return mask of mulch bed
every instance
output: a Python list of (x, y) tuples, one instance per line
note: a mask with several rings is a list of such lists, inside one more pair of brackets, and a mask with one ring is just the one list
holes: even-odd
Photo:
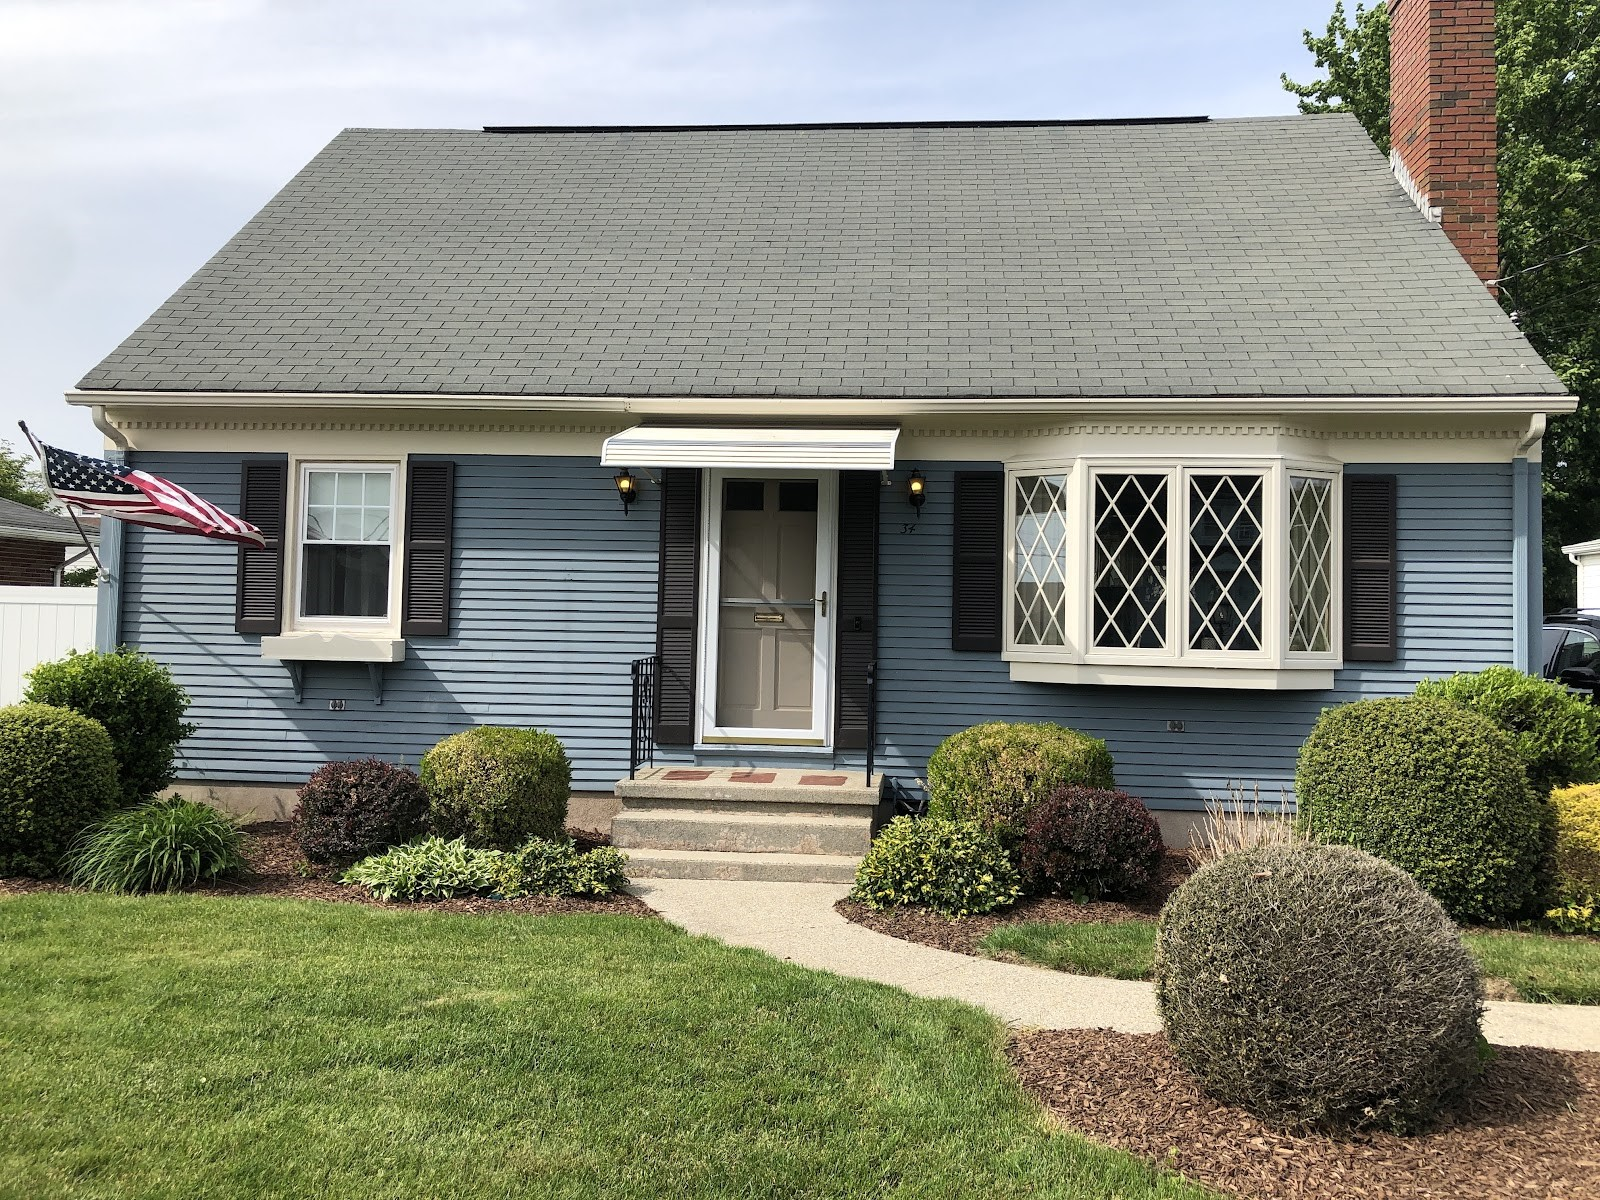
[(1145, 895), (1130, 901), (1096, 901), (1081, 903), (1058, 897), (1025, 898), (1012, 907), (999, 913), (950, 919), (921, 907), (907, 906), (879, 911), (846, 898), (834, 906), (844, 918), (885, 935), (975, 957), (995, 957), (980, 950), (978, 945), (995, 929), (1004, 925), (1033, 922), (1086, 923), (1154, 919), (1169, 895), (1193, 872), (1189, 858), (1180, 852), (1167, 852), (1157, 882)]
[(1172, 1055), (1162, 1035), (1132, 1035), (1103, 1030), (1037, 1031), (1016, 1036), (1007, 1051), (1025, 1087), (1071, 1128), (1233, 1196), (1253, 1200), (1360, 1198), (1364, 1200), (1449, 1200), (1512, 1197), (1591, 1199), (1600, 1195), (1600, 1053), (1563, 1052), (1525, 1047), (1502, 1047), (1471, 1093), (1427, 1130), (1411, 1136), (1374, 1132), (1337, 1136), (1288, 1133), (1202, 1094)]
[[(515, 900), (496, 900), (484, 897), (465, 897), (441, 901), (383, 902), (374, 899), (363, 887), (340, 885), (337, 880), (342, 868), (307, 863), (292, 836), (288, 822), (261, 822), (244, 827), (246, 868), (229, 878), (189, 890), (193, 894), (218, 896), (247, 895), (361, 904), (410, 911), (438, 911), (480, 915), (506, 914), (539, 915), (578, 913), (655, 916), (654, 911), (633, 895), (619, 892), (607, 897), (531, 897)], [(60, 882), (0, 877), (0, 895), (34, 892), (75, 890)], [(609, 842), (601, 835), (573, 829), (573, 840), (586, 849)]]

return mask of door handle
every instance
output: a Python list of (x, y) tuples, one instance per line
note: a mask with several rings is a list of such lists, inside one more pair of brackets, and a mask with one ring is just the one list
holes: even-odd
[(820, 609), (819, 614), (821, 618), (826, 619), (828, 612), (828, 594), (825, 589), (818, 598), (814, 601), (820, 605)]

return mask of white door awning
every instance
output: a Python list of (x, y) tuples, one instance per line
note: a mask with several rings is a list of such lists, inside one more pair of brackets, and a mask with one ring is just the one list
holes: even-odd
[(645, 423), (606, 438), (600, 459), (603, 466), (636, 466), (743, 467), (763, 469), (888, 470), (894, 467), (898, 428), (840, 429), (657, 425)]

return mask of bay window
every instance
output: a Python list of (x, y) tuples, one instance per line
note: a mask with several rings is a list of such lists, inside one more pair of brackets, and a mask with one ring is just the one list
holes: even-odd
[[(1276, 458), (1216, 460), (1108, 459), (1081, 457), (1058, 463), (1015, 465), (1008, 472), (1008, 621), (1004, 651), (1016, 677), (1037, 680), (1177, 683), (1188, 686), (1323, 687), (1337, 662), (1337, 466)], [(1200, 670), (1222, 667), (1221, 678)]]

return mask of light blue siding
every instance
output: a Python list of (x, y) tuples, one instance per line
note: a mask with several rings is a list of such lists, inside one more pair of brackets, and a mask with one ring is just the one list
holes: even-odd
[[(383, 706), (371, 700), (364, 668), (309, 664), (304, 704), (295, 704), (284, 665), (260, 659), (258, 637), (233, 633), (234, 549), (224, 544), (130, 529), (124, 549), (122, 637), (168, 663), (193, 696), (198, 734), (185, 745), (184, 778), (296, 784), (324, 760), (372, 754), (413, 764), (438, 737), (478, 723), (537, 725), (560, 735), (573, 757), (579, 789), (606, 789), (627, 770), (629, 662), (654, 650), (658, 497), (650, 486), (625, 517), (608, 471), (591, 460), (546, 457), (458, 456), (452, 636), (409, 639), (406, 662), (389, 667)], [(1234, 780), (1257, 785), (1271, 798), (1291, 780), (1295, 751), (1321, 707), (1344, 699), (1406, 692), (1419, 677), (1513, 661), (1513, 480), (1511, 464), (1371, 467), (1399, 477), (1401, 660), (1340, 672), (1335, 690), (1318, 694), (1014, 683), (998, 656), (949, 649), (951, 499), (954, 464), (923, 464), (930, 498), (917, 518), (895, 488), (884, 492), (880, 573), (880, 765), (907, 782), (924, 773), (927, 753), (949, 732), (985, 720), (1055, 720), (1108, 739), (1122, 785), (1159, 807), (1193, 807)], [(238, 460), (213, 454), (138, 453), (137, 465), (185, 484), (227, 508), (237, 504)], [(1167, 733), (1168, 720), (1184, 722), (1184, 733)]]
[[(880, 705), (884, 769), (892, 775), (922, 776), (928, 753), (950, 732), (987, 720), (1056, 721), (1106, 739), (1115, 758), (1119, 784), (1159, 808), (1195, 807), (1233, 781), (1260, 787), (1265, 800), (1291, 784), (1296, 750), (1322, 707), (1342, 700), (1408, 692), (1419, 678), (1511, 661), (1514, 652), (1512, 617), (1512, 466), (1504, 465), (1369, 466), (1359, 470), (1398, 476), (1400, 660), (1340, 671), (1330, 692), (1275, 692), (1014, 683), (999, 656), (950, 650), (950, 545), (954, 470), (998, 469), (997, 464), (923, 464), (929, 497), (918, 520), (895, 493), (887, 493), (881, 530)], [(1168, 721), (1183, 722), (1184, 733), (1168, 733)]]
[[(576, 787), (607, 790), (626, 767), (629, 726), (629, 662), (654, 648), (658, 519), (653, 488), (624, 516), (608, 470), (587, 459), (500, 456), (457, 457), (452, 636), (409, 638), (405, 662), (388, 667), (383, 704), (373, 703), (364, 667), (308, 663), (304, 703), (295, 704), (284, 665), (260, 659), (258, 637), (233, 632), (235, 553), (229, 545), (134, 528), (126, 541), (122, 637), (168, 663), (195, 700), (190, 716), (201, 729), (184, 747), (184, 778), (295, 784), (323, 761), (372, 754), (413, 764), (440, 736), (480, 723), (533, 725), (560, 735), (574, 761)], [(138, 453), (136, 465), (184, 484), (228, 509), (238, 503), (238, 460), (199, 454)], [(347, 703), (342, 713), (328, 710), (335, 697)]]

